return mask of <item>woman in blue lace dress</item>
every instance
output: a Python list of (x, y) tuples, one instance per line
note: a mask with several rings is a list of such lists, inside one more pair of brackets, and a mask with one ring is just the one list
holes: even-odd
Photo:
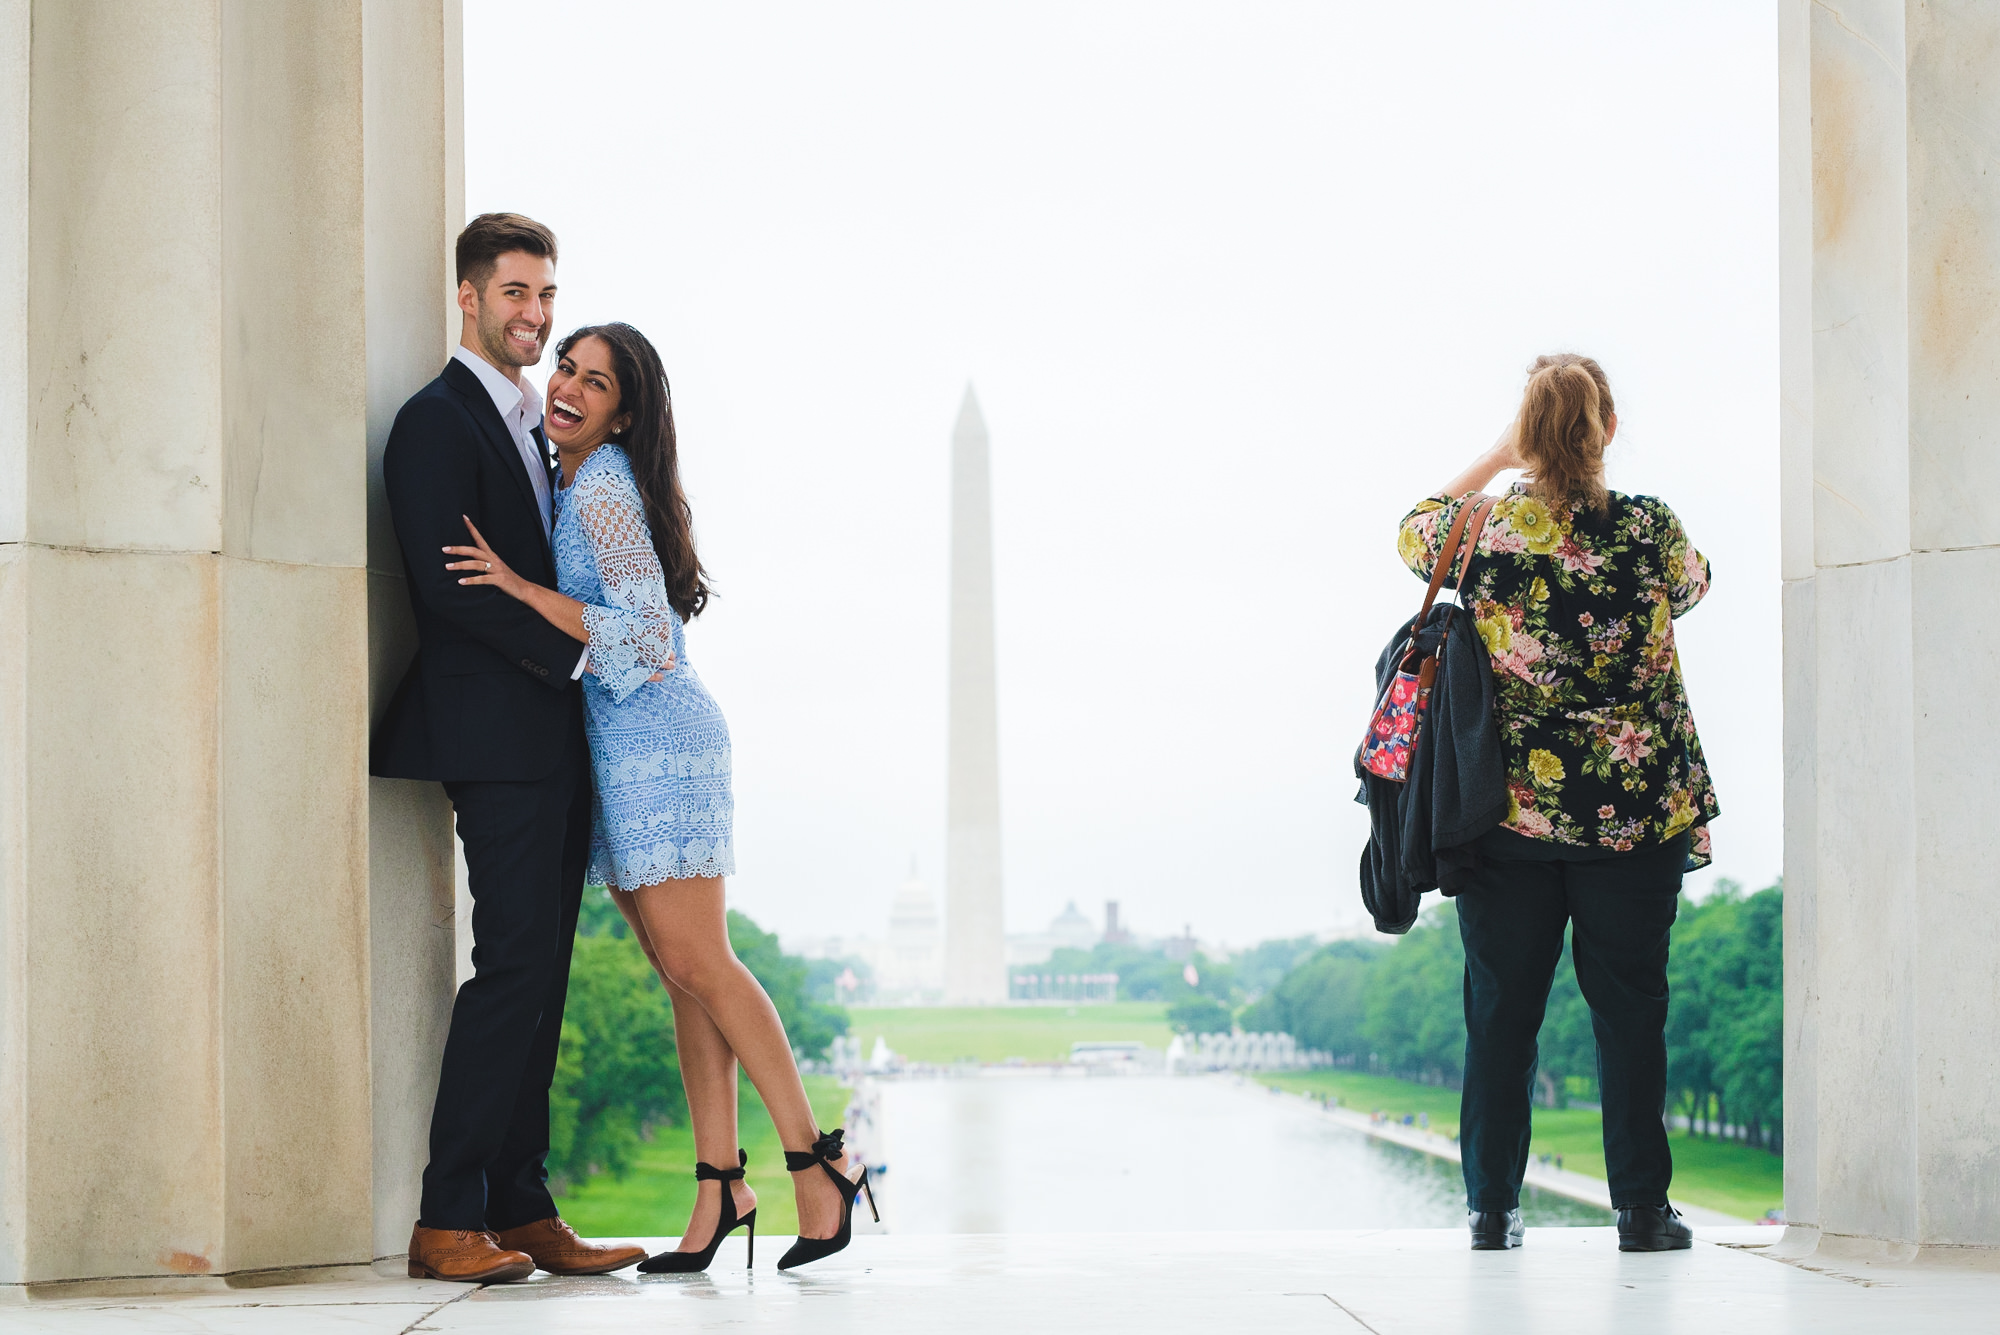
[(840, 1132), (820, 1134), (775, 1008), (728, 942), (723, 878), (734, 871), (730, 740), (724, 717), (686, 657), (684, 622), (700, 613), (710, 593), (693, 542), (691, 513), (680, 483), (669, 387), (657, 352), (635, 328), (612, 324), (579, 329), (562, 342), (547, 391), (546, 433), (560, 456), (552, 538), (560, 592), (518, 578), (467, 521), (475, 545), (445, 549), (464, 582), (493, 584), (587, 646), (581, 686), (595, 786), (590, 884), (605, 884), (668, 990), (698, 1156), (696, 1206), (679, 1248), (641, 1264), (652, 1272), (705, 1270), (723, 1236), (747, 1223), (754, 1247), (754, 1194), (744, 1180), (735, 1116), (738, 1062), (759, 1091), (782, 1138), (797, 1197), (801, 1237), (780, 1268), (815, 1260), (847, 1245), (854, 1202), (867, 1177), (849, 1178)]

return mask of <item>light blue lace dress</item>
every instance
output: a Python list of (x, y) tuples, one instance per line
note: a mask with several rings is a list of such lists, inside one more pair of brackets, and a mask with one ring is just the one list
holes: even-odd
[[(731, 744), (724, 716), (687, 659), (682, 618), (671, 608), (637, 486), (623, 448), (606, 443), (579, 466), (572, 486), (556, 491), (553, 545), (560, 590), (583, 604), (590, 664), (581, 681), (595, 786), (589, 882), (629, 890), (670, 879), (728, 875), (734, 872)], [(671, 653), (677, 664), (660, 682), (649, 682)]]

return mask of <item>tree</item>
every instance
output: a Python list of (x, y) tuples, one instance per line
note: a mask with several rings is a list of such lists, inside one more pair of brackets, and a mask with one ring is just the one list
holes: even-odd
[[(598, 1170), (622, 1176), (637, 1146), (654, 1125), (677, 1122), (687, 1116), (669, 998), (629, 927), (602, 887), (587, 887), (580, 912), (555, 1078), (551, 1092), (551, 1176), (572, 1183)], [(848, 1027), (845, 1010), (810, 999), (808, 963), (780, 951), (776, 937), (732, 910), (727, 921), (733, 950), (769, 993), (795, 1049), (817, 1054)]]
[(622, 1176), (643, 1134), (653, 1123), (678, 1121), (686, 1112), (668, 999), (636, 939), (608, 935), (580, 935), (575, 942), (556, 1075), (551, 1092), (551, 1152), (548, 1163), (552, 1176), (571, 1183), (599, 1170)]
[(1692, 1121), (1707, 1116), (1716, 1088), (1711, 1030), (1715, 1022), (1716, 990), (1711, 986), (1729, 949), (1730, 908), (1739, 892), (1734, 882), (1721, 881), (1707, 900), (1698, 905), (1682, 899), (1674, 927), (1668, 972), (1669, 1008), (1666, 1032), (1668, 1051), (1668, 1087)]
[(1302, 1047), (1326, 1052), (1337, 1058), (1365, 1064), (1369, 1049), (1363, 1031), (1370, 972), (1387, 947), (1362, 941), (1342, 941), (1328, 944), (1298, 963), (1268, 994), (1245, 1010), (1240, 1020), (1245, 1030), (1290, 1033)]
[(1312, 936), (1269, 940), (1236, 954), (1232, 960), (1236, 983), (1248, 998), (1254, 1000), (1272, 991), (1296, 968), (1318, 952), (1319, 947)]
[(847, 1033), (848, 1021), (845, 1009), (813, 1000), (810, 994), (810, 968), (806, 961), (783, 953), (776, 935), (765, 931), (745, 915), (730, 909), (727, 915), (729, 941), (735, 953), (769, 994), (795, 1053), (815, 1057), (825, 1052), (834, 1038)]
[(1371, 971), (1362, 1033), (1382, 1069), (1434, 1082), (1455, 1083), (1462, 1077), (1465, 1030), (1460, 996), (1465, 961), (1454, 906), (1448, 901), (1426, 912)]
[(1670, 964), (1669, 1085), (1693, 1123), (1700, 1128), (1734, 1124), (1744, 1127), (1751, 1141), (1776, 1149), (1782, 1144), (1782, 887), (1773, 886), (1744, 898), (1736, 884), (1724, 881), (1698, 906), (1683, 901)]
[[(1724, 880), (1701, 904), (1683, 900), (1673, 932), (1669, 960), (1668, 1073), (1673, 1102), (1703, 1132), (1719, 1123), (1744, 1126), (1752, 1143), (1782, 1149), (1782, 890), (1778, 885), (1745, 897), (1736, 884)], [(1336, 943), (1309, 954), (1240, 1015), (1243, 1028), (1289, 1032), (1303, 1045), (1391, 1073), (1455, 1084), (1461, 1078), (1464, 1035), (1462, 1012), (1463, 955), (1453, 906), (1437, 904), (1393, 948), (1359, 942)], [(1572, 951), (1566, 946), (1558, 963), (1537, 1044), (1542, 1088), (1561, 1104), (1573, 1083), (1594, 1087), (1598, 1056), (1591, 1014), (1576, 981)]]
[(1177, 1033), (1194, 1034), (1228, 1033), (1232, 1028), (1233, 1018), (1229, 1008), (1211, 997), (1195, 992), (1168, 1006), (1165, 1019)]
[(872, 996), (875, 981), (872, 967), (864, 960), (853, 955), (836, 959), (822, 958), (807, 960), (807, 995), (814, 1001), (836, 1005), (842, 1001), (838, 980), (851, 970), (855, 981), (854, 994), (847, 999), (858, 1000)]
[[(1119, 977), (1117, 999), (1125, 1001), (1177, 1001), (1196, 992), (1229, 1006), (1238, 998), (1234, 968), (1229, 961), (1212, 959), (1197, 952), (1190, 960), (1169, 959), (1159, 947), (1100, 943), (1088, 951), (1072, 948), (1056, 948), (1045, 963), (1031, 967), (1034, 971), (1060, 975), (1115, 972)], [(1183, 973), (1190, 962), (1195, 965), (1199, 982), (1190, 987)]]
[(1582, 1079), (1594, 1086), (1597, 1073), (1597, 1047), (1590, 1011), (1577, 983), (1571, 946), (1566, 942), (1553, 981), (1538, 1042), (1538, 1072), (1547, 1077), (1542, 1086), (1553, 1093), (1555, 1107), (1567, 1106), (1569, 1080)]

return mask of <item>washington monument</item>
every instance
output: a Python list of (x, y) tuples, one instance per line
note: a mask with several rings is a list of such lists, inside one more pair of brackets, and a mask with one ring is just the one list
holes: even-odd
[(953, 436), (950, 604), (945, 990), (947, 1002), (992, 1005), (1006, 1000), (1003, 928), (989, 446), (987, 432), (973, 391), (968, 384)]

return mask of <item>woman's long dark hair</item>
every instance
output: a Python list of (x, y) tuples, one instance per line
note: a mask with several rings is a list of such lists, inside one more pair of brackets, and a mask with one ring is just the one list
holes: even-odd
[(623, 412), (631, 414), (629, 424), (611, 440), (624, 447), (642, 499), (654, 549), (662, 567), (670, 604), (685, 621), (701, 614), (712, 593), (695, 547), (691, 510), (679, 478), (677, 440), (669, 383), (657, 351), (644, 335), (625, 322), (582, 327), (568, 334), (557, 346), (557, 358), (566, 357), (581, 340), (593, 337), (603, 341), (611, 351)]

